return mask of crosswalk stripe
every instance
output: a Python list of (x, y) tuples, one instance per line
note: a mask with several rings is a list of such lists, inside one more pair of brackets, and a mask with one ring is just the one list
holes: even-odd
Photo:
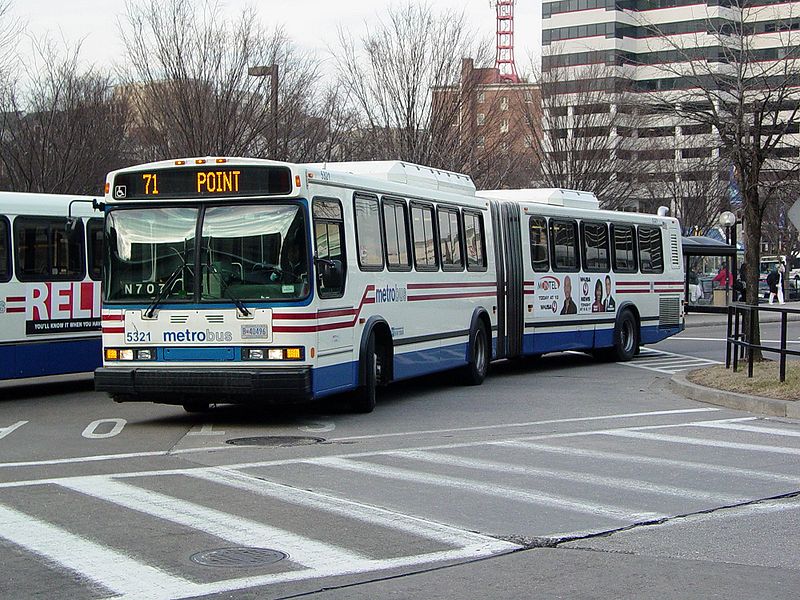
[(83, 538), (51, 524), (44, 522), (0, 504), (0, 536), (14, 544), (42, 557), (99, 585), (118, 595), (147, 599), (166, 598), (197, 593), (195, 584), (151, 566), (143, 564), (126, 555)]
[(566, 470), (557, 470), (509, 464), (496, 461), (483, 460), (429, 452), (407, 451), (398, 451), (396, 455), (437, 464), (485, 470), (487, 471), (539, 476), (573, 482), (577, 482), (617, 489), (624, 489), (640, 493), (658, 494), (707, 501), (733, 503), (739, 503), (745, 500), (744, 498), (692, 489), (604, 475), (595, 475)]
[(622, 365), (667, 374), (673, 374), (680, 371), (688, 369), (719, 364), (723, 364), (720, 361), (659, 350), (648, 349), (643, 349), (630, 361), (616, 363)]
[(487, 484), (472, 480), (442, 475), (434, 475), (411, 470), (337, 458), (325, 457), (324, 458), (308, 459), (303, 462), (354, 472), (367, 474), (379, 477), (430, 485), (441, 486), (533, 504), (599, 516), (627, 522), (650, 521), (665, 518), (663, 514), (646, 511), (639, 511), (596, 503), (564, 496), (553, 495), (535, 490), (529, 490), (493, 484)]
[(609, 430), (604, 434), (619, 437), (624, 437), (682, 444), (694, 445), (750, 451), (794, 455), (800, 455), (800, 448), (782, 447), (754, 444), (711, 440), (661, 434), (647, 433), (640, 431), (626, 430), (621, 429), (617, 430)]
[(330, 568), (334, 564), (344, 573), (359, 568), (366, 559), (347, 550), (314, 540), (271, 526), (148, 490), (102, 476), (88, 476), (59, 480), (57, 485), (133, 510), (204, 532), (239, 545), (261, 547), (267, 540), (274, 549), (287, 553), (292, 561), (312, 569)]
[(570, 456), (658, 466), (700, 471), (740, 477), (744, 477), (797, 484), (800, 480), (800, 475), (795, 476), (743, 468), (655, 457), (598, 450), (590, 450), (579, 448), (559, 447), (524, 441), (499, 441), (491, 443), (494, 445), (524, 449), (535, 450), (541, 452)]
[(200, 471), (186, 472), (190, 476), (240, 489), (286, 502), (343, 516), (371, 524), (385, 527), (455, 546), (463, 546), (490, 541), (497, 544), (499, 548), (505, 545), (508, 550), (517, 549), (516, 545), (498, 541), (491, 537), (373, 506), (363, 504), (327, 494), (323, 494), (276, 483), (224, 468), (220, 468), (210, 471)]

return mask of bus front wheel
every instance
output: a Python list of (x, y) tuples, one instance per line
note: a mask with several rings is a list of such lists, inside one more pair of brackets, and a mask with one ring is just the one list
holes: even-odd
[(355, 391), (351, 404), (353, 411), (360, 413), (369, 413), (373, 411), (376, 405), (377, 386), (380, 379), (381, 357), (376, 346), (375, 336), (371, 334), (367, 343), (366, 350), (363, 358), (364, 378), (364, 384)]

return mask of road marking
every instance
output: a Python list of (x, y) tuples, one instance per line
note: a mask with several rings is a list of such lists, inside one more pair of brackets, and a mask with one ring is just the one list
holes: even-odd
[(716, 423), (712, 421), (696, 424), (692, 424), (692, 426), (719, 429), (724, 429), (772, 435), (791, 437), (800, 437), (800, 431), (776, 429), (776, 428), (754, 426), (731, 423)]
[(714, 360), (647, 348), (643, 350), (630, 361), (622, 362), (616, 364), (657, 372), (664, 374), (672, 374), (684, 370), (704, 366), (723, 364), (722, 362)]
[(542, 452), (598, 459), (678, 468), (738, 476), (797, 484), (800, 480), (800, 475), (794, 476), (767, 472), (763, 471), (703, 463), (612, 452), (606, 451), (564, 447), (558, 447), (524, 441), (499, 441), (490, 443), (494, 445), (535, 450)]
[[(685, 422), (670, 424), (644, 426), (616, 429), (606, 429), (572, 432), (523, 436), (520, 440), (537, 440), (569, 438), (596, 435), (602, 435), (619, 431), (629, 431), (677, 428), (686, 427), (696, 422)], [(159, 469), (143, 471), (120, 472), (106, 475), (117, 480), (121, 479), (152, 476), (182, 475), (195, 471), (211, 470), (218, 467), (197, 467), (195, 468), (181, 468)], [(255, 468), (282, 466), (307, 462), (306, 458), (291, 458), (263, 461), (257, 461), (227, 464), (226, 468), (239, 470)], [(0, 488), (24, 487), (37, 485), (56, 484), (71, 477), (67, 476), (5, 482), (0, 482)], [(418, 447), (414, 450), (438, 450), (458, 448), (466, 448), (490, 445), (495, 442), (481, 441), (450, 443)], [(377, 456), (388, 454), (395, 450), (386, 451), (364, 451), (334, 455), (335, 458), (361, 458)], [(755, 420), (759, 417), (743, 417), (730, 419), (700, 422), (735, 422)]]
[(695, 489), (659, 484), (641, 480), (635, 480), (604, 475), (593, 475), (574, 471), (549, 469), (510, 464), (494, 461), (460, 457), (451, 455), (409, 450), (395, 452), (396, 455), (437, 464), (496, 472), (547, 477), (565, 481), (576, 482), (617, 489), (624, 489), (638, 493), (666, 495), (705, 501), (722, 502), (732, 504), (744, 502), (746, 498), (714, 493)]
[[(725, 342), (728, 340), (725, 338), (713, 338), (691, 337), (676, 336), (672, 339), (677, 340), (693, 341), (716, 342)], [(780, 339), (772, 340), (763, 340), (762, 338), (761, 343), (780, 343)], [(787, 343), (792, 344), (796, 344), (800, 343), (800, 341), (787, 340)]]
[(30, 421), (18, 421), (12, 425), (4, 428), (0, 428), (0, 439), (4, 438), (13, 432), (17, 429), (28, 423)]
[(385, 478), (450, 488), (517, 501), (603, 517), (626, 522), (636, 522), (656, 520), (665, 517), (660, 513), (636, 510), (585, 501), (564, 496), (551, 495), (540, 491), (517, 488), (442, 475), (434, 475), (406, 469), (330, 457), (307, 459), (302, 462)]
[[(498, 541), (494, 538), (416, 517), (338, 497), (280, 484), (226, 468), (215, 468), (211, 470), (189, 472), (187, 475), (304, 507), (327, 512), (373, 525), (381, 526), (454, 546), (464, 546)], [(516, 549), (517, 545), (509, 544), (508, 550)]]
[(82, 538), (53, 525), (38, 520), (25, 513), (0, 505), (0, 536), (12, 543), (82, 576), (119, 595), (140, 598), (160, 598), (187, 594), (191, 590), (196, 591), (193, 583), (150, 566), (140, 563), (126, 555)]
[(336, 565), (337, 569), (346, 572), (361, 568), (365, 557), (335, 546), (300, 536), (284, 530), (244, 518), (231, 515), (187, 501), (140, 488), (102, 476), (72, 478), (58, 481), (58, 485), (117, 505), (204, 532), (239, 545), (261, 547), (267, 541), (272, 546), (290, 555), (291, 561), (313, 569), (320, 569)]
[[(582, 417), (536, 421), (523, 423), (434, 430), (405, 432), (334, 438), (328, 438), (330, 442), (410, 436), (427, 434), (464, 432), (507, 428), (526, 427), (538, 425), (606, 420), (641, 417), (673, 415), (720, 411), (720, 408), (705, 407), (699, 408), (617, 414), (588, 417)], [(242, 446), (222, 445), (221, 446), (159, 451), (148, 451), (53, 459), (0, 463), (0, 468), (31, 467), (64, 464), (74, 464), (115, 460), (122, 460), (134, 458), (158, 457), (224, 450), (242, 450)], [(23, 421), (11, 427), (16, 428), (28, 422)], [(1, 439), (4, 430), (0, 428)]]
[(198, 436), (218, 436), (225, 435), (225, 431), (217, 430), (213, 430), (213, 424), (203, 424), (198, 431), (195, 427), (185, 435)]
[[(117, 418), (108, 418), (106, 419), (99, 419), (94, 421), (87, 426), (82, 433), (82, 437), (89, 439), (105, 439), (114, 437), (122, 431), (127, 422), (125, 419)], [(111, 424), (112, 426), (110, 430), (104, 433), (96, 433), (97, 428), (104, 424)]]
[(703, 446), (770, 453), (794, 455), (800, 455), (800, 448), (780, 447), (755, 444), (720, 441), (668, 435), (648, 433), (640, 431), (626, 430), (608, 430), (607, 435), (673, 443)]

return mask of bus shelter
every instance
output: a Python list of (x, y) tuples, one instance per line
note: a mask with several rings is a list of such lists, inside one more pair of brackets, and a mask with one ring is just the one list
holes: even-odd
[(737, 248), (733, 245), (705, 236), (690, 236), (682, 238), (683, 255), (685, 266), (685, 304), (686, 312), (711, 312), (726, 313), (728, 303), (738, 300), (738, 294), (735, 290), (738, 273), (737, 264)]

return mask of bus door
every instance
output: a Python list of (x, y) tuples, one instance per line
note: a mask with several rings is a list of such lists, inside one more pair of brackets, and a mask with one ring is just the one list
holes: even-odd
[(491, 201), (491, 212), (494, 234), (497, 281), (498, 311), (497, 358), (509, 358), (521, 355), (524, 328), (523, 311), (523, 270), (520, 225), (520, 209), (517, 203)]
[(317, 296), (317, 355), (318, 375), (314, 385), (316, 391), (332, 390), (353, 385), (354, 378), (352, 368), (354, 345), (354, 331), (353, 322), (357, 317), (354, 313), (352, 302), (345, 298), (345, 290), (347, 282), (347, 267), (343, 213), (341, 201), (334, 198), (314, 198), (312, 204), (314, 245), (313, 249)]

